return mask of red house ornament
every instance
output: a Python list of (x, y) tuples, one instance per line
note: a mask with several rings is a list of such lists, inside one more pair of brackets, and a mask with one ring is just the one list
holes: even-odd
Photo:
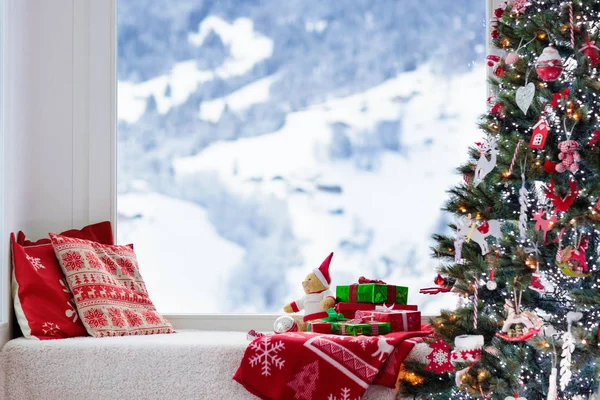
[(543, 149), (545, 145), (549, 131), (547, 122), (542, 115), (537, 123), (534, 127), (530, 142), (528, 147), (535, 149)]

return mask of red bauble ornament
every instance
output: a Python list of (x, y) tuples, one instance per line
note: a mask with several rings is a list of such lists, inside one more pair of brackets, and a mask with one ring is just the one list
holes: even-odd
[(553, 81), (557, 79), (561, 74), (563, 70), (563, 65), (562, 60), (558, 51), (554, 48), (549, 46), (544, 49), (542, 53), (538, 58), (535, 65), (537, 74), (542, 80), (547, 81)]
[(438, 274), (436, 278), (435, 277), (434, 282), (436, 285), (443, 286), (447, 283), (446, 282), (445, 278)]
[(432, 352), (425, 357), (429, 360), (429, 364), (426, 365), (424, 369), (427, 371), (433, 371), (438, 374), (454, 371), (454, 367), (450, 361), (451, 357), (450, 346), (443, 339), (439, 338), (434, 342), (428, 346), (432, 349)]
[(545, 145), (549, 130), (547, 123), (544, 117), (540, 116), (538, 123), (534, 127), (534, 128), (529, 145), (530, 148), (539, 149), (543, 149)]
[(555, 172), (556, 164), (555, 164), (547, 159), (544, 163), (544, 171), (549, 174), (551, 174)]
[(491, 38), (494, 39), (498, 39), (500, 36), (500, 32), (497, 30), (492, 30), (490, 34)]

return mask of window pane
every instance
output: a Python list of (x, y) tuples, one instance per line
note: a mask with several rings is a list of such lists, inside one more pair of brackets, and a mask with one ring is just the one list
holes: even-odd
[(446, 198), (445, 190), (459, 178), (454, 169), (467, 158), (467, 147), (481, 136), (476, 127), (477, 116), (485, 110), (485, 1), (468, 0), (460, 5), (437, 0), (341, 1), (303, 0), (280, 1), (120, 0), (118, 4), (118, 241), (134, 243), (149, 290), (161, 312), (272, 312), (302, 294), (301, 280), (333, 250), (335, 254), (331, 269), (334, 285), (352, 283), (361, 275), (411, 287), (409, 300), (428, 312), (436, 311), (449, 298), (420, 296), (417, 289), (432, 285), (436, 263), (429, 258), (432, 233), (445, 231), (450, 218), (439, 211)]

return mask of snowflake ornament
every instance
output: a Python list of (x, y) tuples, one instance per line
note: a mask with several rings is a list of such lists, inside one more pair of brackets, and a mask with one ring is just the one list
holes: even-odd
[(328, 400), (360, 400), (360, 397), (356, 397), (353, 399), (349, 396), (351, 396), (350, 389), (346, 387), (345, 387), (340, 390), (340, 397), (335, 396), (332, 394), (329, 395), (327, 399)]
[(271, 337), (267, 336), (256, 340), (250, 344), (251, 349), (255, 351), (254, 355), (248, 359), (252, 368), (261, 364), (262, 376), (270, 376), (272, 366), (282, 370), (285, 360), (280, 356), (279, 352), (285, 348), (282, 341), (271, 343)]
[(432, 350), (430, 354), (426, 357), (429, 362), (430, 363), (425, 366), (425, 370), (429, 371), (433, 371), (438, 374), (454, 371), (454, 366), (450, 363), (451, 355), (450, 351), (451, 347), (443, 339), (439, 338), (435, 342), (429, 345)]

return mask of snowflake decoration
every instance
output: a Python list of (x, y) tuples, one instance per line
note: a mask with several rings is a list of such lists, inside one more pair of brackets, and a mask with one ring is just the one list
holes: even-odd
[(430, 344), (432, 351), (429, 355), (425, 356), (430, 363), (425, 366), (425, 370), (429, 371), (433, 371), (438, 374), (455, 370), (453, 366), (450, 362), (450, 346), (444, 341), (439, 337), (434, 343)]
[(284, 344), (281, 340), (270, 344), (270, 336), (266, 336), (249, 344), (251, 349), (255, 351), (254, 355), (249, 358), (250, 366), (254, 367), (260, 364), (261, 366), (263, 376), (271, 376), (271, 367), (272, 365), (279, 369), (282, 369), (285, 361), (280, 356), (279, 352), (284, 349)]
[(362, 336), (357, 336), (353, 338), (350, 342), (360, 343), (360, 345), (363, 351), (365, 351), (368, 344), (373, 343), (374, 339), (373, 337), (360, 335)]
[[(350, 389), (346, 387), (345, 387), (340, 390), (340, 397), (339, 398), (331, 394), (328, 396), (327, 400), (352, 400), (350, 397)], [(354, 398), (354, 400), (360, 400), (360, 397), (356, 397), (358, 398)]]
[(59, 332), (60, 328), (57, 324), (50, 322), (45, 322), (42, 326), (42, 330), (44, 334), (44, 335), (51, 336), (55, 336)]
[(32, 257), (28, 255), (26, 255), (27, 260), (31, 263), (35, 270), (38, 271), (41, 269), (45, 269), (44, 265), (41, 263), (41, 259), (40, 258)]

